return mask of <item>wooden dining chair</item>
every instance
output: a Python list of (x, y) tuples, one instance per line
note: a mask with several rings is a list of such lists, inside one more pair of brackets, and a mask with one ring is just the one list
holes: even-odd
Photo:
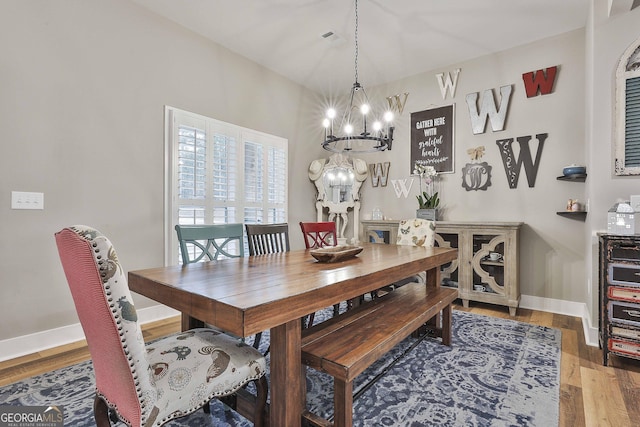
[(86, 339), (92, 360), (95, 379), (94, 419), (97, 427), (109, 427), (113, 417), (132, 427), (158, 427), (174, 419), (185, 416), (201, 408), (208, 412), (210, 399), (232, 395), (246, 384), (254, 381), (258, 390), (252, 415), (255, 425), (262, 425), (268, 389), (265, 357), (255, 349), (220, 331), (208, 328), (197, 328), (170, 335), (145, 345), (125, 272), (110, 240), (97, 230), (86, 226), (78, 225), (61, 230), (55, 234), (60, 259)]
[(305, 247), (308, 249), (320, 248), (330, 246), (337, 246), (337, 235), (335, 222), (331, 221), (324, 221), (322, 222), (300, 222), (299, 224), (304, 237)]
[[(255, 256), (286, 252), (290, 251), (289, 228), (287, 223), (279, 223), (277, 224), (245, 224), (249, 250), (249, 256)], [(310, 324), (310, 316), (305, 316), (302, 320), (303, 327), (308, 327)]]
[(240, 222), (230, 224), (196, 225), (176, 225), (175, 227), (180, 247), (180, 251), (183, 264), (188, 264), (208, 260), (212, 261), (221, 258), (244, 257), (244, 245), (243, 226)]
[[(335, 222), (331, 221), (324, 221), (320, 222), (300, 222), (299, 224), (302, 231), (306, 249), (314, 249), (337, 245), (337, 235)], [(311, 327), (313, 325), (315, 318), (315, 313), (311, 313), (307, 321), (307, 327)], [(333, 309), (333, 315), (336, 316), (339, 314), (339, 310), (340, 304), (334, 304)]]
[[(230, 223), (232, 224), (192, 225), (176, 225), (175, 228), (180, 246), (180, 251), (182, 259), (183, 265), (204, 261), (213, 261), (222, 258), (244, 257), (244, 245), (243, 224), (239, 223)], [(254, 348), (258, 349), (261, 341), (262, 332), (256, 334), (252, 344)]]
[(249, 252), (250, 256), (278, 253), (290, 251), (289, 234), (289, 228), (287, 223), (281, 223), (277, 224), (245, 224), (247, 236)]

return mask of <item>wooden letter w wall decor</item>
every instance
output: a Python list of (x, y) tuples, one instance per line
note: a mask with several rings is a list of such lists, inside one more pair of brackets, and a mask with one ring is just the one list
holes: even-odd
[(380, 185), (386, 188), (388, 180), (388, 174), (390, 166), (390, 162), (385, 162), (383, 167), (382, 163), (373, 164), (369, 164), (369, 168), (371, 177), (372, 186), (376, 187)]
[(518, 158), (516, 160), (513, 150), (512, 145), (514, 141), (513, 138), (498, 140), (496, 142), (500, 150), (510, 189), (513, 189), (517, 187), (521, 166), (524, 165), (526, 175), (529, 187), (534, 187), (543, 147), (548, 136), (547, 132), (542, 134), (537, 134), (538, 146), (536, 153), (535, 161), (532, 160), (531, 152), (529, 144), (531, 136), (516, 137), (520, 147)]

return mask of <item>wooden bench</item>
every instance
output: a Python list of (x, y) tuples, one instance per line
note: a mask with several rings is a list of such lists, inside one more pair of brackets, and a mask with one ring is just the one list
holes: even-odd
[(353, 419), (352, 409), (353, 403), (353, 380), (369, 366), (424, 324), (442, 311), (442, 328), (438, 330), (444, 345), (451, 346), (451, 304), (458, 296), (457, 290), (414, 283), (410, 283), (370, 302), (365, 303), (343, 314), (305, 330), (302, 339), (302, 363), (317, 370), (324, 372), (334, 377), (334, 422), (332, 423), (308, 411), (303, 416), (312, 425), (322, 426), (351, 427)]

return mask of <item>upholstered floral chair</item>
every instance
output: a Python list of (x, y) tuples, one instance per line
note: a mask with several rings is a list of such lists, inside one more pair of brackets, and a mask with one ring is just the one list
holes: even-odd
[(409, 245), (427, 247), (433, 247), (435, 239), (435, 223), (436, 222), (417, 218), (409, 219), (400, 221), (398, 229), (396, 245)]
[(187, 415), (201, 408), (208, 409), (208, 402), (212, 399), (232, 394), (249, 382), (255, 380), (258, 396), (253, 415), (255, 425), (261, 425), (267, 395), (266, 366), (265, 358), (258, 351), (219, 331), (201, 328), (174, 334), (145, 345), (125, 274), (110, 241), (98, 231), (86, 226), (76, 226), (60, 230), (55, 236), (61, 261), (86, 338), (93, 362), (96, 384), (96, 397), (94, 403), (94, 415), (97, 426), (110, 426), (110, 413), (131, 427), (160, 426), (173, 419)]
[[(433, 247), (435, 240), (435, 222), (417, 218), (414, 218), (400, 221), (398, 229), (396, 245), (408, 245), (424, 247)], [(393, 287), (396, 288), (411, 282), (426, 283), (426, 273), (420, 273), (393, 284)]]

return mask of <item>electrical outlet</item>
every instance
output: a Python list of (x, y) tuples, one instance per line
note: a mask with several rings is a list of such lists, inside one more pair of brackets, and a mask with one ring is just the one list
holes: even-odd
[(44, 193), (38, 192), (24, 192), (12, 191), (11, 209), (20, 209), (43, 210), (44, 208)]

